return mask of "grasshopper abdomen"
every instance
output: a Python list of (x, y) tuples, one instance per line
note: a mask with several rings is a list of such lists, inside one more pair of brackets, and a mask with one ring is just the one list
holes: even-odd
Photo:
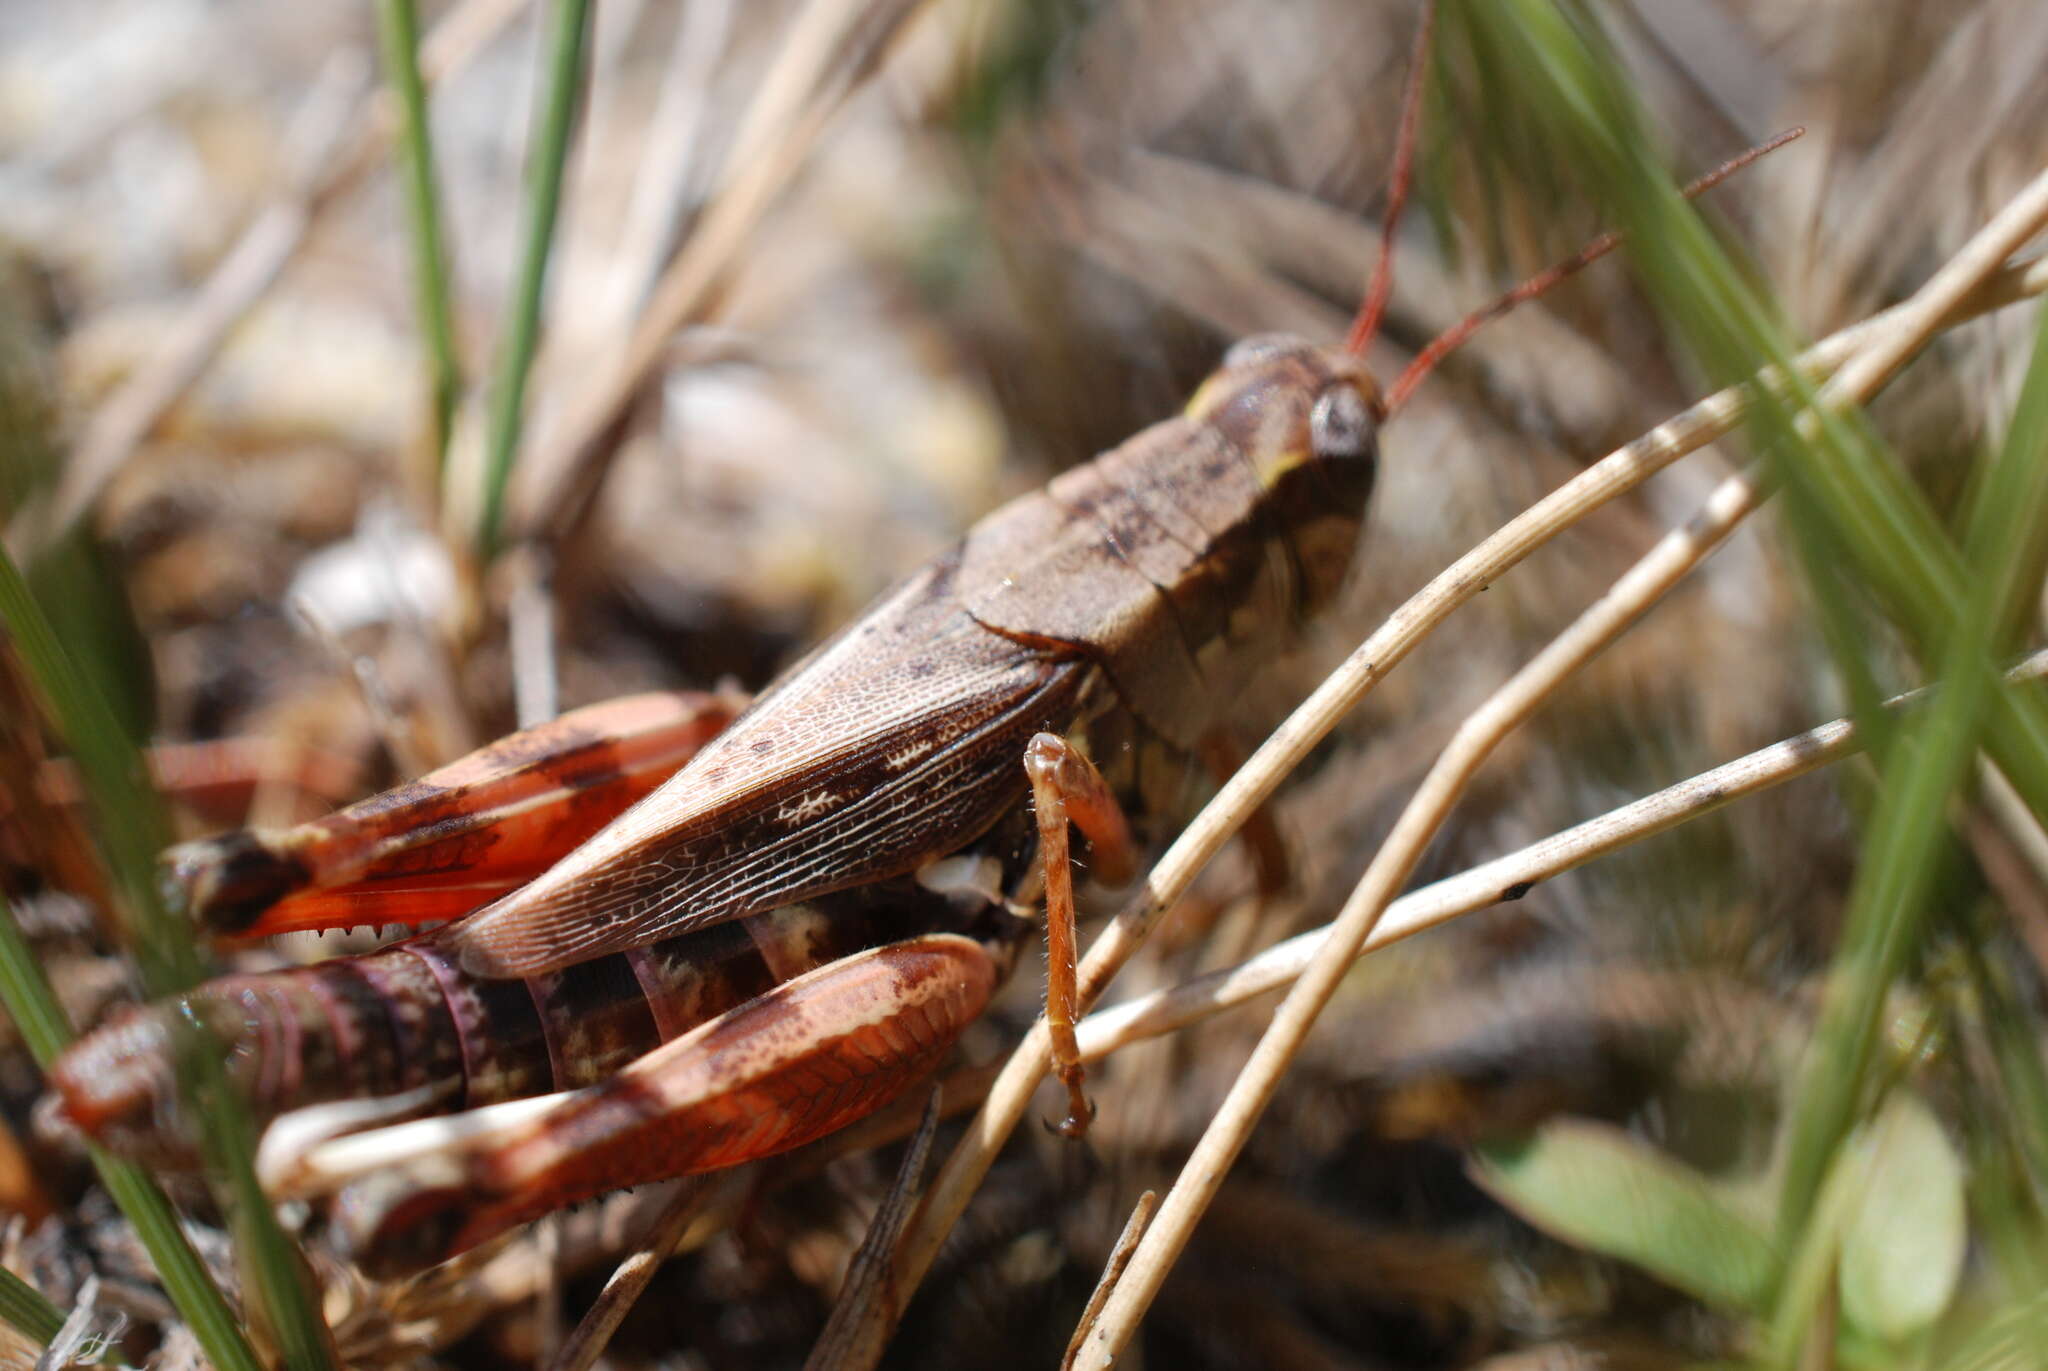
[(81, 1040), (55, 1063), (49, 1077), (59, 1118), (97, 1141), (133, 1155), (182, 1163), (189, 1145), (189, 1123), (177, 1117), (170, 1039), (177, 1017), (195, 1017), (226, 1047), (230, 1069), (261, 1121), (300, 1107), (337, 1100), (411, 1095), (424, 1110), (472, 1108), (600, 1082), (659, 1045), (683, 1035), (796, 976), (868, 948), (962, 923), (959, 909), (942, 897), (906, 881), (893, 887), (850, 893), (816, 907), (801, 904), (627, 952), (609, 955), (530, 981), (477, 979), (466, 974), (437, 930), (370, 953), (290, 970), (221, 977), (182, 997), (130, 1013)]

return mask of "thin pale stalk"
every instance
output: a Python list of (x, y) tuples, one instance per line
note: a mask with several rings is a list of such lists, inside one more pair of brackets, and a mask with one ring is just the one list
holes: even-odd
[(1986, 761), (1979, 765), (1979, 799), (2040, 886), (2048, 890), (2048, 826), (2027, 805), (1998, 767)]
[(537, 342), (546, 275), (558, 215), (562, 181), (581, 88), (588, 31), (588, 0), (557, 0), (551, 9), (544, 87), (533, 133), (521, 257), (493, 384), (485, 460), (483, 500), (477, 539), (481, 556), (487, 559), (497, 550), (508, 484), (520, 438), (526, 386)]
[(545, 722), (560, 713), (551, 555), (545, 547), (528, 543), (512, 551), (507, 615), (516, 721), (522, 730)]
[[(1530, 888), (1598, 858), (1718, 810), (1738, 800), (1805, 775), (1865, 749), (1855, 722), (1844, 717), (1794, 735), (1509, 853), (1407, 893), (1392, 902), (1361, 949), (1361, 956), (1468, 914), (1526, 894)], [(1090, 1016), (1077, 1028), (1081, 1058), (1093, 1062), (1128, 1044), (1163, 1035), (1287, 986), (1301, 974), (1329, 935), (1328, 925), (1289, 938), (1232, 967), (1136, 998)], [(2048, 677), (2048, 652), (2037, 652), (2013, 668), (2004, 679), (2011, 685)], [(1922, 689), (1885, 702), (1894, 712), (1926, 698)]]
[(1148, 1188), (1138, 1198), (1093, 1290), (1062, 1360), (1061, 1371), (1071, 1371), (1104, 1304), (1125, 1269), (1157, 1207), (1160, 1193)]
[(514, 534), (558, 543), (580, 521), (602, 483), (606, 461), (617, 445), (605, 441), (665, 356), (676, 331), (707, 314), (745, 254), (763, 218), (794, 178), (836, 112), (865, 76), (875, 70), (922, 0), (894, 0), (867, 6), (846, 5), (839, 0), (811, 0), (757, 88), (722, 168), (718, 190), (655, 285), (627, 340), (570, 401), (558, 434), (533, 453), (531, 480), (524, 478)]
[(709, 100), (715, 72), (727, 56), (734, 9), (733, 0), (695, 0), (682, 14), (664, 70), (660, 95), (647, 126), (650, 147), (640, 160), (631, 197), (612, 256), (613, 260), (597, 315), (621, 337), (630, 332), (642, 304), (672, 252), (689, 201), (702, 193)]
[(399, 108), (399, 144), (410, 231), (417, 310), (428, 359), (433, 428), (431, 438), (437, 488), (446, 461), (447, 445), (462, 382), (453, 326), (452, 291), (438, 201), (437, 180), (425, 88), (418, 61), (419, 29), (414, 0), (378, 0), (377, 13), (380, 41), (387, 79)]
[[(1698, 404), (1590, 467), (1470, 551), (1402, 606), (1273, 734), (1168, 849), (1138, 894), (1090, 949), (1081, 969), (1081, 1006), (1091, 1003), (1143, 941), (1160, 914), (1174, 903), (1257, 805), (1429, 630), (1539, 546), (1679, 458), (1727, 433), (1742, 416), (1747, 387), (1731, 387)], [(898, 1278), (907, 1293), (919, 1282), (999, 1150), (1026, 1112), (1033, 1092), (1049, 1067), (1048, 1039), (1040, 1022), (1015, 1049), (965, 1136), (950, 1155), (898, 1257)], [(2037, 262), (1993, 273), (1942, 320), (1944, 326), (2048, 289), (2048, 263)], [(1902, 305), (1837, 333), (1802, 355), (1799, 365), (1810, 373), (1825, 375), (1898, 319)], [(1767, 372), (1759, 380), (1766, 385), (1782, 383)]]
[(672, 1255), (703, 1211), (711, 1193), (703, 1177), (684, 1178), (641, 1242), (618, 1266), (596, 1300), (550, 1364), (550, 1371), (587, 1371), (599, 1360), (614, 1332), (665, 1261)]

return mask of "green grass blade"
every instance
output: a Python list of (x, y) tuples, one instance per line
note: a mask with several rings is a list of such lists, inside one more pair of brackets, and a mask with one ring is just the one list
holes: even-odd
[[(64, 649), (13, 562), (0, 549), (0, 614), (48, 712), (56, 720), (92, 798), (97, 838), (108, 869), (114, 911), (121, 921), (151, 997), (175, 995), (195, 983), (201, 970), (194, 937), (163, 909), (154, 886), (154, 863), (168, 829), (139, 752), (115, 720), (98, 685)], [(219, 1047), (194, 1028), (174, 1036), (173, 1047), (185, 1116), (198, 1122), (202, 1156), (226, 1190), (225, 1204), (250, 1293), (252, 1314), (266, 1320), (288, 1366), (307, 1369), (333, 1366), (333, 1353), (302, 1258), (279, 1226), (253, 1174), (253, 1127), (223, 1070)], [(53, 1001), (45, 1013), (27, 1004), (24, 1021), (36, 1019), (44, 1047), (53, 1053), (69, 1033)], [(5, 973), (8, 986), (18, 992), (43, 979), (18, 938), (10, 955), (25, 963)], [(108, 1177), (108, 1187), (118, 1201), (143, 1189)], [(168, 1232), (177, 1231), (165, 1205)]]
[[(262, 1364), (243, 1334), (241, 1324), (180, 1227), (169, 1200), (144, 1173), (94, 1147), (89, 1154), (104, 1186), (138, 1233), (170, 1298), (216, 1367), (226, 1371), (262, 1371)], [(46, 1067), (70, 1040), (70, 1030), (54, 995), (16, 925), (11, 908), (0, 897), (0, 998), (38, 1062)], [(11, 573), (12, 565), (1, 555), (0, 562)]]
[(30, 949), (19, 932), (4, 894), (0, 894), (0, 941), (0, 1001), (4, 1001), (7, 1011), (38, 1064), (46, 1068), (71, 1039), (71, 1030)]
[(488, 559), (497, 549), (501, 534), (505, 497), (520, 436), (526, 383), (536, 345), (545, 278), (557, 217), (567, 152), (581, 90), (587, 29), (588, 0), (556, 0), (551, 12), (546, 76), (532, 141), (522, 258), (498, 357), (491, 397), (478, 545), (481, 558)]
[[(1809, 1066), (1789, 1126), (1777, 1219), (1792, 1273), (1833, 1270), (1832, 1233), (1813, 1219), (1822, 1184), (1876, 1081), (1881, 1013), (1889, 987), (1910, 968), (1924, 938), (1931, 888), (1948, 840), (1946, 808), (1984, 741), (2036, 814), (2048, 814), (2048, 715), (2038, 692), (1997, 690), (1992, 664), (2007, 647), (2019, 601), (2039, 583), (2041, 541), (2048, 533), (2048, 486), (2043, 479), (2041, 406), (2048, 401), (2039, 349), (2008, 441), (1981, 491), (1964, 552), (1959, 552), (1929, 506), (1859, 412), (1821, 412), (1794, 424), (1813, 396), (1763, 397), (1751, 410), (1751, 433), (1784, 500), (1794, 540), (1820, 603), (1822, 628), (1859, 703), (1874, 695), (1855, 606), (1868, 603), (1892, 617), (1940, 689), (1930, 710), (1889, 750)], [(1547, 127), (1563, 158), (1587, 177), (1624, 232), (1653, 301), (1712, 378), (1728, 380), (1786, 360), (1790, 347), (1772, 312), (1656, 165), (1645, 118), (1590, 34), (1544, 0), (1487, 6), (1470, 26), (1512, 50), (1513, 60), (1495, 64), (1523, 88), (1516, 107), (1532, 125)], [(1783, 1298), (1771, 1345), (1782, 1358), (1802, 1347), (1818, 1298)]]
[(12, 561), (0, 549), (0, 616), (68, 748), (95, 806), (95, 834), (107, 862), (117, 909), (137, 957), (145, 990), (153, 997), (177, 993), (197, 981), (201, 968), (190, 931), (177, 929), (160, 907), (153, 885), (154, 856), (167, 842), (168, 830), (147, 779), (141, 755), (117, 722), (96, 682), (87, 677), (60, 641)]
[(418, 315), (428, 354), (437, 483), (444, 471), (448, 441), (462, 380), (453, 327), (452, 289), (439, 210), (435, 164), (424, 86), (417, 60), (420, 33), (414, 0), (378, 0), (377, 10), (380, 44), (387, 78), (401, 111), (399, 144), (410, 229)]
[(66, 1317), (52, 1302), (10, 1270), (0, 1266), (0, 1318), (40, 1346), (46, 1346), (58, 1335)]
[(1966, 554), (1978, 573), (1940, 655), (1940, 691), (1931, 710), (1911, 727), (1912, 745), (1887, 766), (1861, 867), (1852, 887), (1842, 949), (1824, 1003), (1813, 1069), (1794, 1121), (1780, 1216), (1789, 1225), (1803, 1217), (1828, 1157), (1853, 1116), (1863, 1071), (1876, 1047), (1885, 991), (1905, 967), (1924, 920), (1926, 899), (1947, 834), (1946, 809), (1949, 798), (1970, 773), (1982, 727), (1997, 690), (1986, 664), (2039, 584), (2036, 550), (2048, 531), (2048, 312), (2044, 312), (2014, 423), (1980, 490), (1966, 538)]
[[(1998, 573), (1973, 585), (1935, 516), (1859, 417), (1822, 412), (1809, 440), (1792, 425), (1803, 394), (1788, 405), (1765, 400), (1753, 407), (1754, 435), (1786, 489), (1807, 560), (1838, 559), (1894, 614), (1945, 686), (1895, 775), (1888, 769), (1824, 1022), (1814, 1091), (1803, 1098), (1779, 1216), (1787, 1232), (1798, 1232), (1866, 1082), (1882, 997), (1918, 942), (1934, 859), (1945, 834), (1943, 804), (1966, 772), (1986, 711), (1997, 711), (1991, 735), (2001, 762), (2036, 809), (2048, 813), (2048, 751), (2039, 751), (2040, 697), (1992, 690), (1993, 629), (2010, 621), (2010, 604), (2047, 503), (2026, 497), (2036, 477), (2009, 456), (1999, 467), (2003, 524), (1992, 541), (1973, 541), (1973, 561)], [(1489, 7), (1487, 30), (1514, 46), (1530, 118), (1546, 122), (1631, 236), (1631, 247), (1653, 299), (1713, 376), (1740, 376), (1767, 362), (1782, 365), (1790, 349), (1770, 312), (1655, 163), (1643, 115), (1580, 30), (1544, 0)], [(1853, 653), (1842, 665), (1852, 682), (1862, 670)], [(1845, 641), (1854, 629), (1837, 623), (1829, 637)]]

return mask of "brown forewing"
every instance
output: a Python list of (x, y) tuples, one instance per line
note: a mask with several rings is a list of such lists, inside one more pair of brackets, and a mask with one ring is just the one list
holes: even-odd
[(449, 931), (466, 968), (485, 977), (528, 976), (810, 897), (902, 874), (973, 839), (1024, 793), (1023, 747), (1037, 730), (1065, 731), (1078, 716), (1094, 676), (1086, 659), (1070, 651), (1029, 646), (985, 630), (961, 607), (950, 586), (958, 561), (949, 555), (916, 574), (785, 678), (670, 781), (534, 882)]

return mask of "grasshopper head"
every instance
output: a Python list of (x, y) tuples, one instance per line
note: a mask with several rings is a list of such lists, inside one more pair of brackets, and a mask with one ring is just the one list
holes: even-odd
[(1289, 544), (1303, 580), (1297, 591), (1298, 608), (1313, 614), (1336, 593), (1350, 567), (1376, 474), (1379, 426), (1387, 414), (1378, 384), (1360, 359), (1345, 351), (1282, 335), (1261, 335), (1237, 343), (1187, 405), (1188, 419), (1211, 426), (1252, 465), (1263, 493), (1258, 514), (1266, 529)]
[[(1295, 390), (1308, 401), (1307, 452), (1319, 460), (1372, 459), (1377, 428), (1387, 415), (1378, 384), (1359, 358), (1340, 348), (1317, 345), (1286, 334), (1264, 334), (1242, 339), (1227, 351), (1217, 372), (1189, 404), (1191, 416), (1208, 403), (1211, 414), (1233, 400), (1272, 406), (1276, 390)], [(1216, 399), (1204, 402), (1212, 388), (1220, 394)]]

